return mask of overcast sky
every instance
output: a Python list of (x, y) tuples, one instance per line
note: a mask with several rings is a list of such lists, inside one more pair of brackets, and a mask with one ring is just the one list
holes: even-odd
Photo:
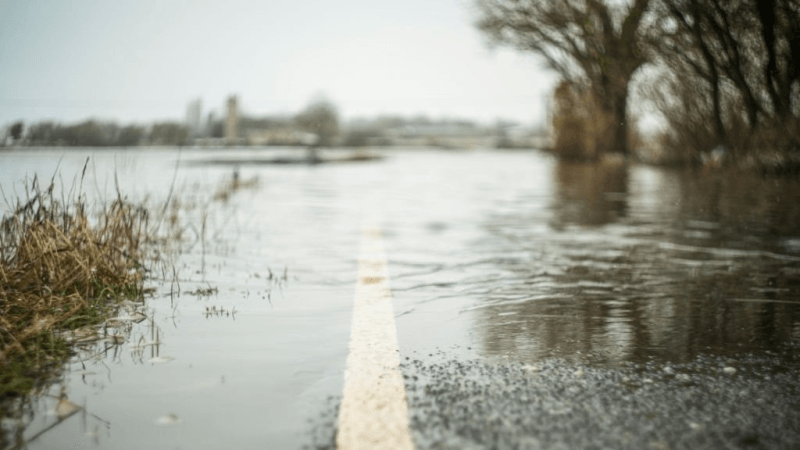
[(94, 0), (0, 0), (0, 126), (19, 119), (31, 122), (46, 119), (72, 121), (92, 117), (123, 122), (174, 119), (183, 120), (189, 99), (202, 98), (204, 114), (212, 110), (220, 114), (227, 95), (236, 93), (245, 112), (256, 115), (295, 113), (322, 92), (336, 104), (345, 119), (383, 113), (414, 114), (467, 118), (490, 121), (500, 117), (533, 124), (544, 120), (544, 102), (554, 79), (533, 56), (503, 49), (488, 49), (485, 40), (473, 26), (472, 0), (146, 0), (124, 1)]

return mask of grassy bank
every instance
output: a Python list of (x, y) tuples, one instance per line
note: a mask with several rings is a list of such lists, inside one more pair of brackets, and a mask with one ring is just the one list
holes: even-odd
[(149, 212), (142, 206), (132, 204), (119, 194), (109, 203), (92, 209), (80, 192), (72, 196), (56, 198), (53, 183), (44, 189), (36, 178), (26, 186), (25, 199), (5, 200), (12, 210), (0, 222), (0, 401), (25, 394), (57, 375), (64, 360), (70, 353), (70, 336), (76, 333), (100, 333), (96, 326), (114, 315), (123, 300), (137, 300), (143, 298), (145, 248), (151, 240), (148, 234)]

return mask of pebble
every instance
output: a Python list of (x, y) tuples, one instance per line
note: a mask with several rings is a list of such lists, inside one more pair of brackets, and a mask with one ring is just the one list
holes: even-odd
[(689, 426), (694, 430), (698, 431), (703, 429), (705, 427), (701, 424), (696, 422), (689, 422)]

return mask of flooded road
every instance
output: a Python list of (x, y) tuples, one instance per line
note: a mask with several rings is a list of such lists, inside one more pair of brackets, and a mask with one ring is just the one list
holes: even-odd
[[(442, 360), (518, 364), (505, 372), (519, 375), (525, 365), (547, 373), (574, 375), (576, 366), (586, 371), (623, 370), (630, 384), (653, 378), (640, 372), (669, 366), (692, 367), (703, 357), (727, 367), (728, 358), (768, 358), (771, 372), (799, 376), (794, 346), (800, 338), (800, 183), (736, 173), (693, 173), (641, 166), (570, 164), (536, 152), (388, 150), (386, 159), (325, 165), (238, 165), (239, 178), (258, 182), (223, 199), (218, 191), (232, 176), (235, 164), (279, 150), (41, 150), (26, 149), (0, 154), (0, 182), (6, 194), (27, 174), (49, 179), (57, 168), (68, 187), (91, 155), (83, 189), (90, 198), (114, 196), (115, 177), (123, 193), (161, 205), (170, 194), (182, 203), (176, 227), (183, 232), (183, 251), (171, 271), (151, 281), (157, 293), (146, 302), (148, 320), (132, 325), (123, 346), (92, 348), (77, 356), (49, 396), (31, 403), (22, 419), (3, 419), (3, 430), (31, 448), (63, 448), (65, 441), (85, 448), (296, 448), (332, 439), (348, 351), (359, 242), (365, 219), (382, 225), (400, 354), (406, 376), (434, 379), (421, 369)], [(54, 413), (61, 388), (83, 411), (60, 422)], [(411, 415), (422, 399), (408, 382)], [(475, 379), (503, 376), (477, 365)], [(426, 442), (418, 428), (415, 435), (418, 445)]]

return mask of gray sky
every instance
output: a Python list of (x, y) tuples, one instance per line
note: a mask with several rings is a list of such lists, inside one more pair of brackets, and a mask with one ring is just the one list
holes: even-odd
[(470, 0), (297, 0), (291, 1), (205, 0), (0, 0), (0, 126), (18, 118), (30, 122), (45, 119), (72, 121), (92, 117), (123, 122), (184, 118), (187, 101), (202, 97), (204, 114), (213, 109), (220, 113), (227, 95), (236, 93), (245, 112), (256, 115), (299, 112), (312, 98), (322, 93), (335, 102), (344, 118), (390, 113), (471, 118), (486, 121), (501, 117), (527, 123), (544, 121), (544, 97), (550, 90), (554, 77), (543, 70), (533, 56), (502, 49), (490, 50), (474, 26)]

